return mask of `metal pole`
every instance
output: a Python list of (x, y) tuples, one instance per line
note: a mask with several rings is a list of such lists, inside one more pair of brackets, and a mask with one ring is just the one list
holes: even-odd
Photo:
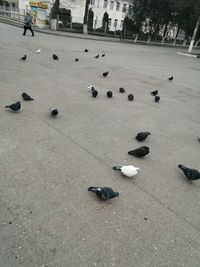
[(194, 30), (192, 38), (188, 51), (188, 53), (191, 53), (192, 52), (195, 41), (196, 36), (198, 28), (200, 21), (200, 16), (199, 16)]

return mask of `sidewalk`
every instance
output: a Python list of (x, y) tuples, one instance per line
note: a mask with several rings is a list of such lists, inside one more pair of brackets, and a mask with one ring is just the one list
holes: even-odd
[[(164, 43), (164, 44), (153, 42), (148, 43), (145, 41), (138, 40), (136, 43), (133, 39), (119, 40), (121, 39), (117, 38), (104, 36), (102, 36), (87, 34), (77, 33), (65, 31), (59, 31), (61, 30), (55, 31), (53, 31), (47, 28), (44, 29), (34, 28), (34, 31), (46, 34), (58, 36), (74, 38), (83, 39), (94, 40), (108, 42), (126, 43), (130, 44), (131, 43), (137, 45), (144, 45), (153, 46), (166, 47), (177, 48), (186, 49), (190, 46), (185, 46), (177, 44), (170, 44)], [(7, 18), (0, 16), (0, 22), (8, 24), (19, 27), (21, 27), (23, 26), (23, 22)], [(200, 47), (195, 48), (194, 46), (194, 50), (200, 50)]]

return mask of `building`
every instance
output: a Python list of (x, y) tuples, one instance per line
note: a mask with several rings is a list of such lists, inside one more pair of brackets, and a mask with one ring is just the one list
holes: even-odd
[(102, 20), (105, 12), (107, 12), (109, 16), (109, 30), (111, 31), (122, 30), (123, 26), (123, 22), (129, 6), (129, 1), (115, 0), (91, 0), (89, 8), (91, 8), (94, 13), (94, 20), (93, 25), (94, 29), (100, 28), (102, 25)]

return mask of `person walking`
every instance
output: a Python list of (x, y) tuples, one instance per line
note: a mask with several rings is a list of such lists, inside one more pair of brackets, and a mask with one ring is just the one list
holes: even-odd
[(31, 32), (33, 37), (34, 35), (34, 33), (32, 29), (32, 18), (30, 14), (30, 13), (27, 12), (27, 13), (24, 19), (24, 33), (23, 34), (25, 37), (27, 29), (29, 29)]

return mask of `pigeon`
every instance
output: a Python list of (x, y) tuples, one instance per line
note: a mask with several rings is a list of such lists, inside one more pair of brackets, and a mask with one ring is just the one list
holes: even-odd
[(98, 59), (99, 57), (99, 55), (96, 55), (94, 58)]
[(113, 94), (112, 91), (107, 91), (107, 96), (108, 98), (112, 98)]
[(104, 54), (103, 52), (102, 57), (105, 57), (105, 53)]
[(28, 101), (35, 100), (28, 95), (29, 94), (23, 93), (22, 92), (22, 96), (21, 94), (22, 98), (26, 101)]
[(78, 58), (74, 58), (74, 61), (77, 62), (80, 60)]
[(90, 50), (86, 49), (85, 48), (84, 52), (88, 52)]
[(200, 143), (200, 137), (199, 135), (198, 140)]
[(93, 85), (89, 85), (88, 88), (90, 92), (93, 92), (95, 89)]
[(125, 93), (125, 89), (122, 87), (120, 87), (119, 90), (120, 93)]
[(101, 75), (103, 75), (103, 77), (107, 77), (109, 72), (107, 72), (109, 71), (105, 72)]
[(96, 90), (94, 90), (92, 91), (92, 95), (95, 99), (97, 97), (98, 93), (98, 91)]
[(138, 148), (128, 152), (128, 154), (136, 157), (140, 157), (138, 158), (142, 157), (147, 156), (145, 155), (149, 154), (150, 150), (149, 152), (149, 147), (145, 146), (142, 146)]
[(54, 108), (52, 108), (50, 109), (51, 115), (52, 117), (56, 117), (58, 114), (58, 109)]
[(158, 90), (154, 90), (156, 91), (152, 91), (151, 94), (151, 95), (156, 96), (158, 94)]
[(132, 177), (136, 175), (137, 175), (140, 170), (139, 168), (133, 166), (133, 165), (130, 165), (126, 166), (114, 166), (113, 169), (114, 170), (120, 171), (123, 175), (128, 177)]
[(52, 55), (52, 56), (54, 60), (59, 60), (58, 56), (55, 54)]
[(27, 59), (27, 55), (25, 54), (24, 56), (19, 59), (19, 60), (24, 61)]
[(20, 101), (19, 101), (15, 103), (10, 105), (5, 106), (5, 108), (9, 108), (14, 111), (19, 111), (21, 107), (21, 105)]
[(112, 188), (108, 187), (90, 187), (89, 186), (88, 191), (93, 192), (97, 193), (96, 194), (100, 199), (101, 200), (108, 200), (119, 196), (119, 193), (118, 192), (114, 192)]
[(34, 52), (38, 54), (41, 52), (41, 48), (39, 48), (39, 49)]
[(195, 180), (200, 179), (200, 173), (199, 171), (195, 169), (187, 168), (186, 166), (182, 165), (178, 165), (178, 166), (183, 172), (188, 179), (189, 180)]
[(155, 96), (154, 100), (156, 101), (154, 102), (159, 102), (160, 100), (160, 96), (156, 95), (158, 96)]
[(173, 79), (173, 76), (172, 76), (167, 79), (170, 81), (174, 80)]
[(134, 95), (133, 94), (129, 94), (128, 97), (128, 98), (129, 101), (133, 101), (134, 99)]
[(139, 141), (143, 141), (144, 140), (150, 135), (152, 134), (149, 132), (139, 132), (135, 138)]

